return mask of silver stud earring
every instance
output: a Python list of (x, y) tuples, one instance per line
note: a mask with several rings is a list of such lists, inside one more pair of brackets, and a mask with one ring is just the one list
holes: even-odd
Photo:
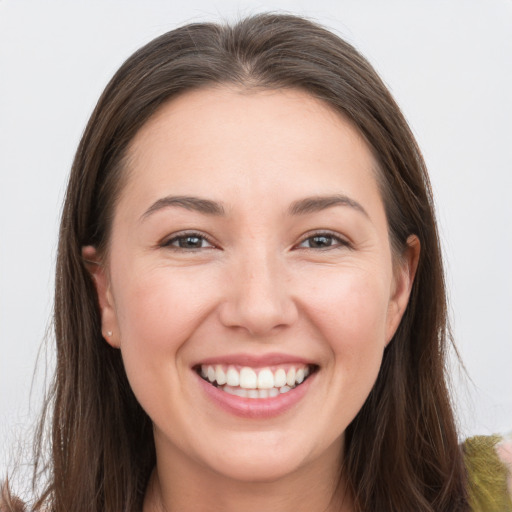
[(111, 332), (113, 331), (107, 331), (107, 336), (110, 337), (111, 337), (113, 333)]

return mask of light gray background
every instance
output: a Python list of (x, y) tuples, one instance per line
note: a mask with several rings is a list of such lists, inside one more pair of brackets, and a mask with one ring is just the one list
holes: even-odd
[(471, 381), (453, 368), (454, 391), (462, 437), (477, 433), (506, 432), (512, 429), (512, 228), (512, 0), (395, 1), (339, 0), (267, 1), (192, 0), (178, 1), (48, 1), (0, 0), (0, 476), (17, 438), (23, 439), (40, 406), (45, 360), (42, 356), (29, 405), (30, 388), (38, 350), (50, 321), (57, 226), (68, 171), (83, 128), (102, 89), (123, 60), (144, 43), (162, 33), (188, 21), (228, 19), (267, 10), (281, 10), (308, 15), (338, 32), (361, 50), (381, 74), (404, 111), (424, 153), (433, 183), (445, 256), (455, 338)]

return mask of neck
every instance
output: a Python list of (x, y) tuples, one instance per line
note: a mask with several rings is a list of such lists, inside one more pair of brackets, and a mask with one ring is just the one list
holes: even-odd
[[(327, 460), (322, 458), (292, 473), (271, 481), (239, 481), (214, 472), (210, 469), (197, 464), (192, 464), (175, 453), (172, 458), (159, 458), (150, 480), (145, 498), (143, 512), (187, 512), (191, 511), (214, 512), (221, 510), (225, 512), (259, 512), (263, 510), (271, 512), (353, 512), (353, 503), (351, 497), (346, 491), (346, 483), (339, 469), (339, 463), (326, 465)], [(334, 458), (328, 454), (328, 459)]]

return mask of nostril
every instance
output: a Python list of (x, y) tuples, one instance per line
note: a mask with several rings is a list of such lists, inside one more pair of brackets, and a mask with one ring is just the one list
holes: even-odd
[(239, 300), (223, 304), (219, 313), (219, 319), (224, 326), (244, 330), (252, 336), (262, 336), (285, 329), (294, 323), (298, 317), (298, 315), (294, 304), (284, 304), (285, 300), (278, 302), (266, 301), (259, 303), (245, 296)]

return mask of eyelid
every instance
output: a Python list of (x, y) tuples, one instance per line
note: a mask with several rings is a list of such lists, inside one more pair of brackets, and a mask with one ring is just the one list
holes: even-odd
[[(217, 243), (208, 235), (198, 230), (183, 230), (167, 236), (158, 243), (158, 247), (174, 250), (181, 252), (196, 252), (202, 249), (220, 248)], [(299, 241), (293, 248), (296, 249), (321, 250), (328, 250), (343, 247), (352, 248), (351, 242), (345, 237), (334, 231), (323, 229), (325, 230), (315, 230), (304, 234)], [(191, 237), (195, 236), (204, 240), (210, 245), (208, 247), (190, 248), (176, 247), (171, 244), (180, 238)], [(330, 237), (336, 241), (334, 245), (323, 248), (312, 248), (300, 247), (303, 243), (309, 239), (318, 236), (326, 236)]]
[[(162, 241), (158, 243), (159, 247), (173, 250), (181, 252), (196, 252), (200, 250), (215, 248), (219, 248), (213, 239), (208, 235), (200, 231), (196, 230), (184, 230), (169, 235), (162, 239)], [(189, 248), (184, 248), (171, 245), (171, 243), (181, 238), (194, 237), (194, 236), (205, 240), (209, 245), (209, 247)]]
[[(298, 243), (293, 247), (297, 249), (318, 250), (327, 250), (345, 247), (350, 249), (354, 248), (352, 244), (347, 238), (336, 232), (329, 230), (325, 229), (323, 230), (319, 230), (311, 231), (303, 235)], [(334, 239), (338, 242), (334, 245), (323, 248), (312, 248), (300, 247), (306, 240), (317, 236), (326, 236), (330, 237)]]

